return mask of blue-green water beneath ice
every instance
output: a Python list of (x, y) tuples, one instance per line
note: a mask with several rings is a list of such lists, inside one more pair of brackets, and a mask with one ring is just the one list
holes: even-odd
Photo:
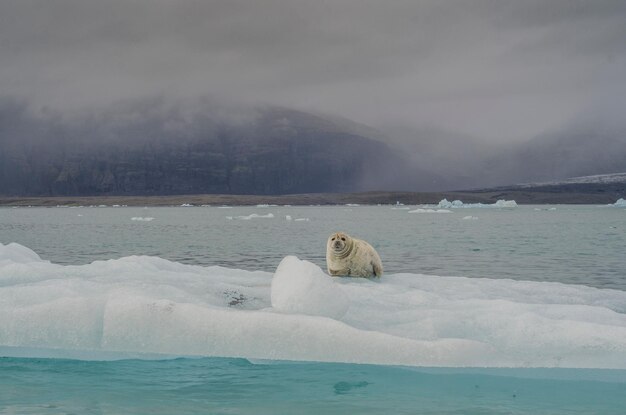
[(0, 413), (9, 414), (340, 414), (623, 414), (626, 409), (626, 371), (547, 369), (437, 369), (330, 363), (252, 362), (245, 359), (211, 358), (192, 359), (95, 361), (21, 358), (0, 358)]

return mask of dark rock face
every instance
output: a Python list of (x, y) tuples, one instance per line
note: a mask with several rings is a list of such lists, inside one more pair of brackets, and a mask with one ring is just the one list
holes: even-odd
[(122, 106), (96, 117), (83, 117), (69, 120), (53, 115), (30, 115), (26, 109), (15, 103), (5, 103), (0, 110), (0, 194), (48, 196), (57, 195), (148, 195), (218, 193), (241, 194), (271, 194), (361, 191), (381, 186), (402, 188), (412, 184), (405, 179), (409, 168), (405, 161), (384, 144), (358, 134), (323, 118), (301, 112), (272, 108), (256, 110), (240, 119), (224, 119), (201, 109), (186, 115), (181, 108), (170, 108), (158, 101)]

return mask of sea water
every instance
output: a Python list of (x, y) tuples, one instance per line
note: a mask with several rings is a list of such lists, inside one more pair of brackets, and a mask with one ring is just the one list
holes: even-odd
[[(511, 208), (456, 208), (384, 206), (295, 207), (263, 206), (256, 207), (102, 208), (0, 208), (0, 357), (0, 413), (427, 413), (623, 413), (626, 407), (626, 210), (615, 206), (519, 206)], [(380, 281), (329, 278), (323, 271), (326, 237), (338, 229), (370, 241), (383, 258), (386, 274)]]

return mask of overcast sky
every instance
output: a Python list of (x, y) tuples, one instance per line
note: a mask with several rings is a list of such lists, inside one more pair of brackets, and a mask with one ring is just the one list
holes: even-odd
[(237, 101), (270, 103), (339, 115), (376, 127), (396, 124), (437, 127), (494, 140), (524, 139), (561, 126), (582, 115), (608, 108), (626, 108), (626, 0), (571, 0), (463, 0), (405, 1), (383, 0), (251, 0), (247, 1), (123, 0), (117, 1), (93, 0), (1, 0), (0, 5), (0, 94), (22, 98), (35, 105), (65, 110), (112, 103), (121, 99), (160, 95), (178, 97), (209, 95)]

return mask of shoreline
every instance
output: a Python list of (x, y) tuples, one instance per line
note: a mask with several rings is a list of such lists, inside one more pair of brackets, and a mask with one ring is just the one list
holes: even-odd
[(186, 204), (197, 206), (204, 205), (224, 205), (253, 206), (262, 204), (304, 206), (317, 205), (344, 205), (348, 204), (371, 205), (394, 205), (398, 202), (407, 205), (436, 204), (444, 198), (451, 201), (457, 199), (467, 203), (494, 203), (499, 199), (514, 200), (519, 204), (612, 204), (620, 197), (612, 194), (602, 193), (553, 192), (543, 192), (523, 190), (510, 190), (500, 191), (489, 190), (483, 191), (419, 192), (380, 192), (376, 191), (356, 193), (316, 193), (281, 195), (239, 195), (217, 194), (167, 195), (138, 195), (62, 196), (36, 197), (0, 196), (0, 207), (8, 207), (31, 206), (35, 207), (120, 205), (129, 206), (179, 206)]

